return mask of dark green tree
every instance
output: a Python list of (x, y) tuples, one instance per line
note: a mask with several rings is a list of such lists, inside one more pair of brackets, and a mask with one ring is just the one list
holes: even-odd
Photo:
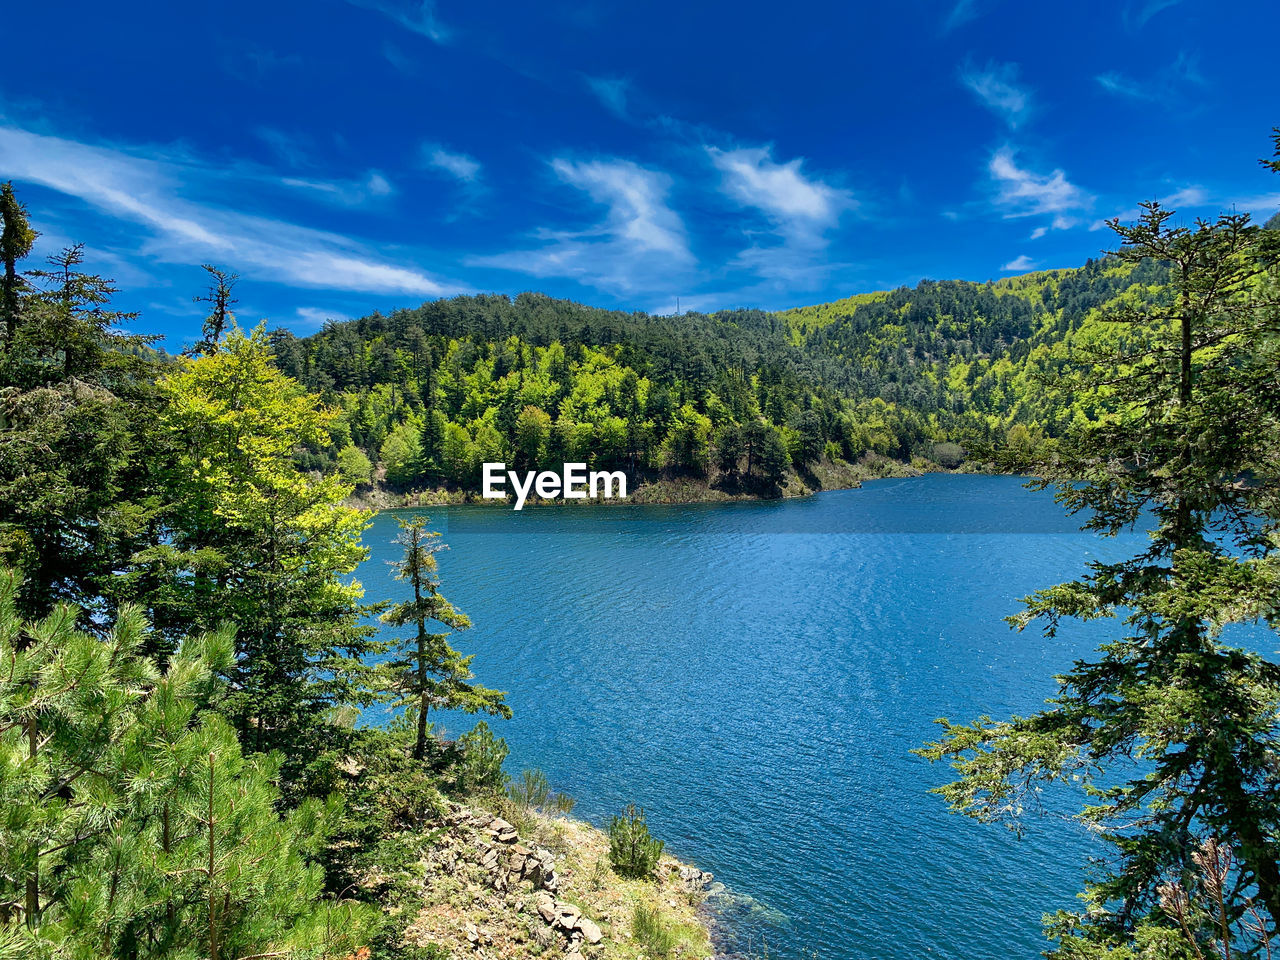
[(18, 270), (18, 264), (30, 254), (38, 234), (30, 226), (25, 206), (18, 201), (14, 193), (11, 181), (0, 185), (0, 260), (3, 264), (3, 276), (0, 280), (0, 318), (3, 322), (6, 342), (13, 342), (19, 320), (21, 297), (26, 288), (26, 282)]
[[(385, 667), (396, 707), (408, 707), (417, 724), (412, 756), (420, 760), (425, 756), (428, 732), (427, 714), (430, 709), (455, 709), (470, 713), (483, 713), (509, 718), (512, 712), (503, 700), (506, 694), (472, 683), (471, 656), (463, 656), (448, 643), (452, 634), (469, 628), (472, 623), (439, 592), (436, 554), (446, 546), (438, 541), (439, 532), (426, 529), (427, 517), (417, 516), (400, 520), (401, 531), (396, 541), (404, 550), (403, 558), (396, 563), (396, 578), (407, 583), (413, 591), (412, 599), (395, 605), (381, 616), (392, 627), (414, 626), (414, 635), (391, 642), (392, 655)], [(431, 631), (432, 623), (445, 627), (445, 632)]]
[(1280, 902), (1280, 666), (1263, 655), (1225, 643), (1219, 633), (1227, 623), (1263, 621), (1275, 627), (1280, 600), (1274, 553), (1280, 542), (1277, 401), (1280, 396), (1280, 299), (1275, 280), (1276, 239), (1235, 214), (1189, 226), (1171, 226), (1172, 213), (1150, 202), (1136, 225), (1113, 223), (1125, 262), (1159, 260), (1171, 266), (1164, 293), (1111, 313), (1090, 344), (1081, 367), (1057, 388), (1088, 399), (1098, 416), (1080, 424), (1059, 444), (1057, 454), (1036, 464), (1037, 487), (1056, 486), (1058, 501), (1085, 517), (1084, 528), (1108, 536), (1150, 521), (1150, 545), (1130, 560), (1091, 563), (1084, 577), (1033, 594), (1013, 622), (1019, 629), (1039, 620), (1050, 635), (1066, 620), (1119, 619), (1126, 629), (1063, 675), (1048, 709), (1031, 716), (959, 726), (943, 720), (944, 736), (921, 752), (932, 760), (950, 759), (961, 778), (939, 790), (954, 809), (979, 819), (1007, 821), (1020, 828), (1022, 812), (1039, 807), (1042, 784), (1083, 785), (1089, 800), (1078, 816), (1111, 845), (1111, 855), (1086, 886), (1084, 912), (1060, 912), (1048, 927), (1064, 958), (1130, 957), (1129, 949), (1158, 949), (1157, 956), (1253, 953), (1277, 934)]

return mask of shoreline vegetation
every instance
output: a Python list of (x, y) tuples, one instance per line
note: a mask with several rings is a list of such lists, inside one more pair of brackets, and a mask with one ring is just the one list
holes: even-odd
[[(792, 471), (781, 485), (768, 491), (750, 488), (729, 478), (671, 477), (628, 477), (628, 496), (624, 499), (545, 500), (532, 495), (525, 502), (525, 508), (555, 504), (577, 508), (631, 505), (665, 505), (789, 499), (806, 497), (824, 491), (855, 489), (870, 480), (914, 477), (930, 473), (1008, 473), (994, 464), (968, 461), (953, 468), (918, 458), (909, 464), (868, 454), (855, 463), (825, 460), (814, 464), (802, 475)], [(510, 509), (514, 498), (484, 499), (477, 490), (441, 486), (432, 488), (398, 491), (374, 482), (356, 488), (345, 502), (348, 506), (364, 510), (395, 510), (467, 505)]]

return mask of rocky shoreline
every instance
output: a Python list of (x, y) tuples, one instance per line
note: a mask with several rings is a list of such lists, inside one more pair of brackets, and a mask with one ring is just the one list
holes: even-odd
[[(714, 954), (710, 915), (701, 908), (714, 877), (671, 856), (663, 856), (652, 879), (638, 880), (619, 878), (608, 866), (608, 837), (601, 831), (579, 821), (529, 810), (520, 811), (521, 826), (481, 807), (450, 803), (447, 814), (429, 826), (419, 856), (413, 915), (404, 927), (404, 946), (482, 960), (510, 960), (538, 956), (562, 956), (567, 960), (658, 960), (637, 936), (632, 917), (639, 906), (659, 912), (674, 934), (670, 960), (703, 960)], [(374, 885), (384, 878), (373, 876), (367, 880)]]

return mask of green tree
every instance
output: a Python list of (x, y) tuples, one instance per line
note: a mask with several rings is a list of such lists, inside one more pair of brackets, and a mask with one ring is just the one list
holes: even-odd
[[(306, 866), (338, 810), (310, 801), (283, 819), (276, 813), (278, 756), (243, 760), (233, 731), (215, 714), (196, 715), (198, 705), (217, 695), (214, 671), (230, 662), (233, 648), (229, 630), (184, 642), (164, 671), (140, 655), (148, 628), (138, 609), (126, 606), (101, 637), (77, 630), (78, 611), (63, 603), (41, 621), (23, 621), (17, 613), (18, 577), (0, 570), (0, 657), (7, 667), (0, 675), (0, 955), (82, 958), (239, 957), (295, 947), (322, 955), (355, 949), (372, 919), (364, 908), (325, 900), (319, 868)], [(331, 922), (334, 909), (344, 914), (341, 927)]]
[(373, 630), (363, 622), (362, 586), (349, 577), (368, 554), (359, 541), (369, 515), (342, 504), (352, 489), (336, 476), (314, 478), (298, 469), (293, 454), (305, 444), (323, 449), (331, 442), (327, 427), (336, 414), (274, 367), (267, 338), (261, 326), (248, 336), (234, 329), (215, 353), (183, 362), (159, 382), (166, 403), (161, 422), (177, 452), (165, 485), (170, 504), (161, 541), (134, 558), (139, 595), (151, 602), (153, 620), (171, 636), (194, 625), (211, 629), (223, 623), (237, 624), (237, 657), (232, 672), (232, 692), (224, 708), (252, 750), (284, 749), (289, 761), (301, 756), (300, 744), (313, 742), (320, 713), (331, 706), (367, 699), (361, 659)]
[[(444, 548), (437, 531), (426, 530), (427, 517), (417, 516), (400, 521), (401, 531), (396, 541), (405, 552), (396, 568), (396, 577), (411, 586), (413, 599), (393, 605), (381, 618), (392, 627), (415, 626), (415, 633), (410, 637), (392, 642), (392, 656), (384, 666), (398, 707), (409, 707), (417, 722), (413, 754), (416, 759), (424, 758), (428, 731), (427, 714), (430, 709), (455, 709), (475, 714), (479, 712), (510, 718), (511, 711), (504, 701), (505, 694), (472, 683), (471, 656), (464, 657), (448, 643), (451, 634), (470, 628), (470, 620), (439, 593), (436, 554)], [(445, 627), (447, 632), (431, 632), (431, 623)]]
[(417, 480), (422, 471), (422, 451), (418, 431), (409, 423), (401, 423), (392, 429), (387, 435), (381, 446), (380, 457), (384, 467), (387, 482), (397, 487), (407, 487)]
[(730, 422), (720, 426), (715, 432), (713, 444), (716, 468), (722, 473), (732, 475), (737, 473), (740, 461), (745, 452), (745, 448), (742, 429), (736, 422)]
[(353, 486), (365, 485), (371, 482), (373, 469), (372, 464), (367, 455), (357, 447), (349, 444), (339, 451), (336, 458), (338, 467), (339, 475), (344, 482)]
[[(1127, 227), (1113, 221), (1126, 262), (1157, 260), (1170, 264), (1169, 287), (1156, 299), (1131, 300), (1098, 330), (1082, 367), (1059, 387), (1087, 400), (1099, 416), (1079, 422), (1050, 458), (1037, 462), (1037, 488), (1056, 484), (1058, 501), (1085, 515), (1084, 529), (1111, 536), (1151, 517), (1150, 546), (1129, 560), (1091, 563), (1084, 577), (1033, 594), (1013, 622), (1019, 629), (1040, 620), (1051, 635), (1065, 619), (1120, 618), (1126, 630), (1063, 675), (1048, 709), (1028, 717), (944, 726), (944, 737), (921, 752), (931, 759), (951, 759), (961, 778), (939, 790), (954, 809), (982, 820), (1018, 821), (1023, 808), (1036, 809), (1042, 784), (1082, 784), (1090, 798), (1078, 816), (1112, 846), (1111, 858), (1086, 885), (1084, 912), (1058, 914), (1049, 925), (1060, 955), (1078, 958), (1130, 956), (1122, 951), (1157, 941), (1178, 944), (1172, 955), (1199, 953), (1216, 942), (1224, 957), (1276, 936), (1280, 899), (1280, 666), (1260, 654), (1224, 643), (1219, 632), (1228, 623), (1263, 620), (1275, 627), (1280, 593), (1272, 552), (1280, 543), (1276, 494), (1279, 298), (1274, 280), (1276, 241), (1233, 214), (1190, 226), (1170, 226), (1171, 212), (1149, 202), (1139, 223)], [(1233, 852), (1214, 909), (1192, 909), (1210, 850)]]
[(21, 296), (28, 285), (17, 269), (17, 264), (30, 254), (38, 234), (30, 227), (26, 207), (18, 201), (14, 193), (11, 181), (0, 185), (0, 259), (3, 265), (3, 276), (0, 280), (0, 318), (3, 322), (6, 342), (13, 343), (20, 315)]

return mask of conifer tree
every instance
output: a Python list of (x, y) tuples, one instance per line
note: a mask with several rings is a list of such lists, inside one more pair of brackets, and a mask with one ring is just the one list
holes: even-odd
[(198, 713), (199, 705), (217, 697), (216, 671), (230, 663), (233, 647), (230, 630), (199, 636), (181, 645), (163, 672), (140, 654), (148, 627), (137, 608), (125, 607), (103, 638), (77, 630), (78, 611), (62, 604), (40, 622), (23, 621), (16, 609), (18, 577), (10, 571), (0, 571), (0, 776), (0, 959), (37, 957), (118, 958), (289, 956), (337, 957), (354, 952), (372, 922), (368, 909), (324, 898), (321, 870), (308, 864), (339, 812), (334, 803), (306, 802), (283, 818), (277, 813), (279, 755), (243, 758), (233, 730), (216, 713)]
[[(393, 657), (385, 664), (396, 706), (408, 706), (417, 720), (413, 756), (421, 760), (425, 755), (428, 728), (427, 715), (430, 709), (455, 709), (475, 714), (479, 712), (510, 718), (511, 711), (504, 701), (505, 694), (472, 683), (471, 656), (463, 656), (449, 644), (450, 634), (468, 629), (472, 623), (439, 592), (436, 554), (446, 546), (438, 541), (439, 532), (426, 530), (427, 517), (417, 516), (400, 520), (401, 531), (396, 541), (404, 550), (403, 558), (395, 564), (397, 578), (407, 583), (413, 591), (413, 599), (397, 604), (381, 616), (384, 622), (394, 627), (415, 626), (414, 635), (392, 642)], [(447, 632), (431, 632), (430, 624), (442, 625)]]
[(19, 320), (21, 296), (27, 285), (18, 268), (18, 264), (29, 255), (38, 234), (30, 227), (26, 208), (16, 199), (11, 181), (0, 185), (0, 261), (3, 267), (3, 275), (0, 279), (0, 319), (2, 323), (6, 341), (12, 344)]
[(1048, 709), (1028, 717), (945, 726), (944, 737), (921, 752), (930, 759), (950, 758), (961, 778), (939, 790), (955, 810), (980, 819), (1008, 821), (1020, 830), (1022, 812), (1039, 808), (1042, 784), (1083, 784), (1089, 800), (1078, 816), (1111, 845), (1111, 856), (1086, 887), (1084, 912), (1060, 912), (1049, 925), (1062, 957), (1128, 957), (1139, 947), (1161, 956), (1254, 954), (1280, 932), (1280, 665), (1261, 654), (1224, 643), (1220, 631), (1228, 623), (1261, 621), (1276, 627), (1280, 596), (1274, 556), (1280, 545), (1280, 475), (1275, 454), (1280, 438), (1280, 287), (1275, 278), (1276, 242), (1240, 214), (1174, 227), (1171, 212), (1151, 202), (1136, 225), (1113, 223), (1125, 261), (1160, 260), (1170, 264), (1170, 283), (1156, 298), (1128, 301), (1096, 334), (1083, 367), (1059, 387), (1096, 403), (1097, 420), (1080, 422), (1053, 457), (1037, 463), (1038, 487), (1056, 485), (1058, 500), (1083, 516), (1085, 529), (1112, 536), (1151, 518), (1150, 545), (1130, 560), (1091, 563), (1084, 577), (1033, 594), (1013, 622), (1019, 629), (1039, 620), (1051, 635), (1063, 620), (1121, 619), (1126, 629), (1064, 675)]

